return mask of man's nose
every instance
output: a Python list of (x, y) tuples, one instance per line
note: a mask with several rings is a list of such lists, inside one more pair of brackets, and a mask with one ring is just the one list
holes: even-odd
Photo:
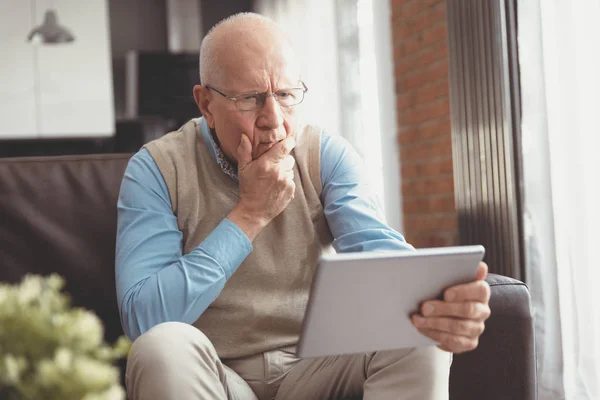
[(265, 102), (263, 106), (260, 110), (260, 114), (257, 122), (261, 128), (274, 129), (278, 128), (283, 122), (283, 117), (281, 107), (277, 102), (274, 96), (266, 96)]

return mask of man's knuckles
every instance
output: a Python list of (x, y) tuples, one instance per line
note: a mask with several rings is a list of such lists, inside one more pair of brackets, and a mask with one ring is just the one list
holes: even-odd
[(281, 167), (282, 168), (287, 171), (292, 170), (295, 164), (295, 160), (294, 157), (288, 154), (284, 158), (280, 163)]
[(467, 302), (469, 303), (464, 303), (460, 305), (463, 309), (464, 318), (483, 321), (487, 319), (490, 314), (490, 310), (488, 305), (486, 304), (478, 302)]
[[(424, 303), (421, 308), (421, 313), (425, 316), (441, 316), (462, 318), (478, 320), (484, 320), (488, 318), (490, 314), (490, 309), (486, 304), (478, 302), (451, 303), (439, 301), (429, 301), (431, 302)], [(428, 308), (430, 305), (433, 309)]]
[(480, 293), (485, 302), (489, 302), (491, 295), (491, 289), (489, 285), (486, 281), (481, 281), (477, 282), (479, 283), (478, 287), (480, 287), (481, 293)]
[(276, 162), (279, 162), (289, 155), (296, 145), (295, 139), (293, 136), (289, 136), (282, 140), (269, 149), (266, 153), (270, 159)]
[[(452, 288), (447, 290), (444, 295), (444, 299), (447, 301), (456, 302), (477, 301), (487, 303), (489, 300), (491, 291), (488, 283), (482, 280), (475, 281)], [(454, 293), (454, 297), (450, 298), (449, 294)]]
[(436, 342), (437, 342), (439, 347), (446, 351), (456, 353), (460, 353), (473, 350), (478, 346), (478, 337), (471, 338), (464, 336), (456, 335), (445, 332), (432, 330), (424, 330), (423, 333), (424, 334)]
[(469, 300), (477, 299), (479, 301), (488, 303), (491, 291), (488, 283), (484, 281), (477, 281), (472, 283), (469, 287), (469, 292), (467, 295)]
[(477, 322), (469, 320), (446, 318), (427, 318), (423, 326), (427, 329), (431, 329), (456, 335), (469, 337), (470, 338), (478, 337), (484, 331), (484, 324), (481, 322)]

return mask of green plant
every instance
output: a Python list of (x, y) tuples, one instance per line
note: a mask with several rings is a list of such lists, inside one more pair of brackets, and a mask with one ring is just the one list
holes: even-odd
[(55, 274), (48, 277), (28, 275), (18, 285), (0, 284), (0, 398), (10, 400), (14, 399), (109, 400), (119, 400), (126, 397), (120, 383), (119, 369), (113, 364), (116, 360), (125, 356), (130, 348), (130, 341), (123, 336), (112, 346), (103, 341), (104, 330), (101, 320), (93, 313), (81, 308), (71, 307), (69, 297), (62, 290), (65, 281), (59, 276)]

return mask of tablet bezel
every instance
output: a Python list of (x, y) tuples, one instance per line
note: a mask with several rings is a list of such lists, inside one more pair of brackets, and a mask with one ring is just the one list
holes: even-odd
[[(369, 352), (434, 345), (433, 341), (419, 333), (410, 321), (410, 314), (417, 311), (422, 301), (440, 297), (446, 288), (474, 280), (479, 263), (485, 254), (484, 246), (474, 245), (379, 252), (365, 252), (322, 255), (317, 266), (302, 326), (297, 355), (302, 358)], [(392, 281), (405, 289), (403, 294), (397, 293)], [(345, 291), (347, 287), (362, 288), (351, 293)], [(401, 282), (400, 277), (413, 280)]]

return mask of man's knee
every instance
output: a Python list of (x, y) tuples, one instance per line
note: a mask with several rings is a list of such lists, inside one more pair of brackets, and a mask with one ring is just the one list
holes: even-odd
[(207, 356), (211, 359), (217, 358), (216, 352), (210, 340), (198, 329), (191, 325), (179, 322), (166, 322), (155, 326), (139, 337), (133, 342), (129, 357), (130, 361), (134, 359), (139, 362), (155, 362), (168, 363), (174, 361), (181, 360), (182, 355), (186, 355), (192, 357), (199, 355)]
[(452, 359), (452, 354), (441, 350), (435, 346), (430, 346), (426, 347), (414, 348), (376, 352), (371, 361), (371, 365), (375, 371), (384, 368), (392, 366), (394, 364), (403, 364), (409, 366), (410, 369), (417, 369), (426, 374), (448, 374)]
[[(222, 368), (217, 353), (209, 339), (198, 329), (188, 324), (172, 322), (157, 325), (136, 339), (133, 344), (127, 361), (126, 382), (128, 398), (148, 400), (171, 398), (225, 398), (224, 390), (222, 384)], [(197, 396), (198, 392), (206, 395)]]

